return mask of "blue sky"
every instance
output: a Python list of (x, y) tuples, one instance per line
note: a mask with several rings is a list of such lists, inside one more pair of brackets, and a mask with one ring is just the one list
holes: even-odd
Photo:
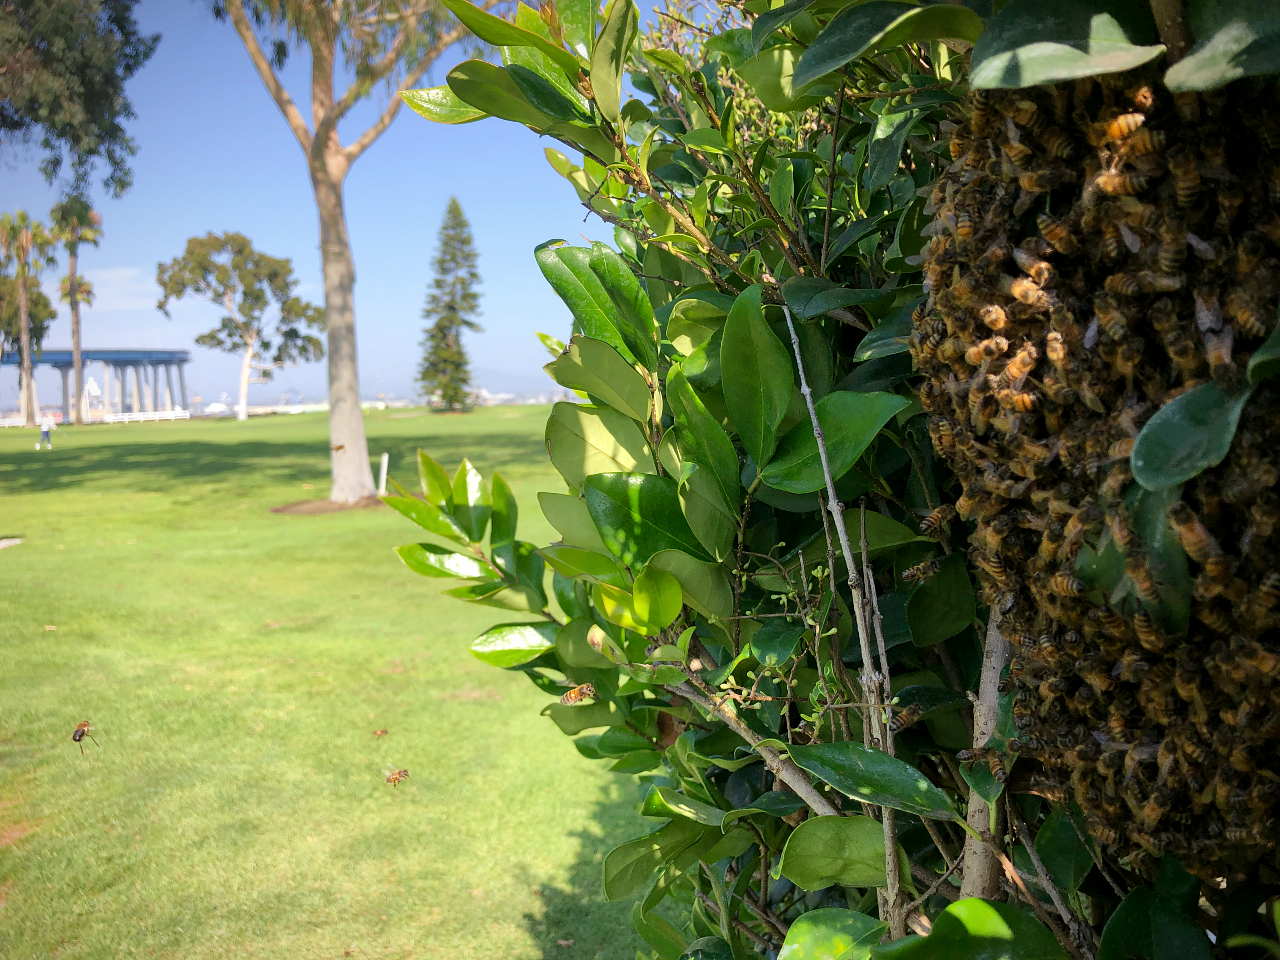
[[(237, 358), (193, 346), (194, 337), (217, 324), (215, 308), (194, 300), (177, 303), (169, 321), (155, 309), (157, 263), (180, 255), (188, 236), (239, 230), (267, 254), (292, 257), (302, 296), (322, 303), (317, 218), (301, 150), (260, 81), (231, 25), (215, 21), (202, 0), (142, 0), (137, 12), (142, 29), (163, 35), (156, 54), (127, 88), (138, 116), (128, 126), (138, 145), (132, 189), (119, 201), (96, 195), (106, 231), (100, 248), (83, 250), (81, 270), (97, 287), (97, 304), (82, 313), (85, 347), (188, 348), (194, 353), (187, 382), (207, 403), (237, 389)], [(549, 168), (542, 151), (550, 143), (522, 127), (492, 119), (457, 127), (434, 125), (405, 109), (381, 139), (355, 163), (346, 182), (347, 211), (357, 272), (356, 301), (362, 393), (411, 396), (423, 321), (420, 316), (440, 221), (450, 195), (457, 195), (473, 227), (483, 279), (483, 333), (467, 335), (476, 381), (492, 390), (530, 391), (552, 386), (539, 369), (547, 357), (534, 331), (566, 335), (570, 316), (538, 272), (531, 250), (545, 239), (611, 239), (613, 229), (586, 214), (570, 186)], [(44, 219), (58, 194), (38, 173), (38, 150), (5, 145), (0, 155), (0, 211), (25, 208)], [(281, 370), (270, 384), (251, 388), (251, 402), (272, 402), (289, 389), (318, 400), (326, 393), (325, 363)], [(292, 55), (284, 75), (295, 100), (307, 104), (306, 50)], [(17, 407), (17, 374), (11, 366), (0, 371), (0, 409)], [(36, 380), (43, 404), (57, 402), (58, 375), (46, 369)], [(45, 344), (51, 348), (70, 346), (65, 307)], [(349, 143), (375, 114), (367, 106), (342, 128)], [(459, 54), (440, 64), (424, 85), (439, 85)], [(56, 275), (49, 275), (45, 290), (56, 293)]]

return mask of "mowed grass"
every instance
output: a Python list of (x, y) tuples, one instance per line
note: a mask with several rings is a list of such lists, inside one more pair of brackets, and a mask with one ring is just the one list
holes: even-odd
[[(314, 516), (273, 515), (271, 507), (328, 494), (327, 421), (322, 414), (262, 419), (59, 429), (52, 452), (35, 453), (31, 430), (0, 430), (0, 537), (23, 536), (23, 544), (0, 551), (0, 958), (165, 957), (632, 958), (638, 944), (628, 928), (629, 905), (601, 903), (599, 862), (608, 848), (637, 834), (634, 782), (586, 762), (539, 711), (549, 698), (521, 676), (492, 669), (471, 657), (466, 644), (490, 623), (520, 617), (440, 596), (450, 581), (427, 581), (404, 568), (390, 548), (419, 538), (413, 525), (385, 507)], [(552, 535), (535, 504), (538, 489), (560, 489), (542, 448), (546, 408), (509, 406), (450, 416), (388, 411), (368, 415), (371, 453), (391, 452), (392, 478), (416, 483), (413, 451), (421, 445), (451, 469), (464, 454), (487, 474), (499, 467), (521, 502), (521, 538), (547, 543)], [(90, 720), (100, 746), (68, 739), (79, 720)], [(401, 767), (412, 777), (393, 789), (384, 773)]]

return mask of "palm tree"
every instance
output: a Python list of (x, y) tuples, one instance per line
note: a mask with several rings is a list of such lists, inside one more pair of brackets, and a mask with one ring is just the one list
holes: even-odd
[(79, 196), (72, 196), (57, 204), (50, 213), (54, 221), (52, 236), (64, 245), (69, 255), (68, 275), (63, 281), (63, 297), (70, 307), (75, 397), (73, 419), (75, 425), (82, 425), (81, 399), (84, 390), (81, 354), (81, 332), (79, 306), (82, 302), (92, 305), (92, 291), (85, 280), (77, 274), (79, 244), (85, 242), (97, 246), (101, 236), (102, 217), (91, 208), (87, 200)]
[(37, 220), (32, 220), (26, 211), (21, 210), (14, 214), (5, 213), (0, 218), (0, 255), (5, 266), (12, 266), (16, 282), (20, 329), (21, 377), (27, 427), (36, 426), (32, 380), (31, 334), (28, 300), (28, 285), (31, 278), (39, 276), (44, 267), (53, 265), (55, 258), (52, 252), (55, 242), (45, 225)]

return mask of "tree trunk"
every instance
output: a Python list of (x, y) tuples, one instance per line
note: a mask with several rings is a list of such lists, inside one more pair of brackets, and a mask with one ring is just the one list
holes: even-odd
[(237, 411), (237, 420), (242, 421), (247, 421), (247, 395), (251, 375), (255, 340), (246, 338), (246, 342), (240, 378), (239, 393), (239, 401)]
[(316, 171), (313, 166), (312, 179), (319, 216), (327, 321), (331, 463), (331, 501), (342, 503), (353, 503), (376, 495), (360, 404), (353, 295), (355, 274), (344, 211), (341, 182), (324, 171)]
[(29, 427), (36, 427), (36, 416), (32, 375), (32, 357), (28, 297), (26, 286), (27, 277), (20, 274), (17, 278), (20, 338), (22, 389), (26, 398), (25, 425)]
[(74, 404), (73, 421), (76, 426), (84, 425), (81, 404), (84, 393), (80, 319), (77, 278), (78, 254), (74, 246), (69, 252), (70, 274), (68, 296), (70, 307), (75, 397)]
[[(989, 620), (979, 684), (978, 700), (974, 708), (974, 747), (983, 747), (994, 733), (998, 716), (998, 688), (1003, 669), (1008, 658), (1009, 644), (999, 629), (998, 617), (993, 610)], [(959, 896), (993, 900), (999, 897), (1001, 868), (995, 853), (981, 841), (969, 835), (964, 844), (964, 867)], [(979, 832), (991, 831), (990, 807), (972, 790), (968, 802), (967, 821), (970, 827)]]

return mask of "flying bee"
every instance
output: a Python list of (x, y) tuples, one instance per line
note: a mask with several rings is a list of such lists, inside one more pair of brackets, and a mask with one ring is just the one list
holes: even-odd
[(387, 735), (388, 731), (384, 727), (384, 729), (375, 730), (373, 734), (376, 737), (380, 738)]
[(965, 354), (965, 361), (973, 366), (979, 366), (989, 362), (1002, 354), (1008, 349), (1009, 343), (1005, 337), (996, 336), (982, 341), (967, 350)]
[(937, 538), (943, 532), (943, 528), (956, 514), (954, 507), (948, 504), (944, 504), (933, 511), (919, 522), (920, 533), (926, 536)]
[(1198, 563), (1203, 564), (1212, 556), (1220, 555), (1222, 551), (1216, 540), (1190, 507), (1183, 501), (1175, 501), (1167, 510), (1168, 519), (1174, 527), (1187, 555)]
[(1009, 322), (1006, 313), (998, 304), (988, 304), (979, 309), (979, 317), (986, 326), (994, 331), (1001, 331), (1007, 327)]
[(400, 782), (409, 778), (409, 773), (407, 769), (401, 769), (401, 770), (390, 772), (386, 775), (386, 782), (392, 784), (394, 788)]
[(1050, 578), (1046, 584), (1046, 588), (1049, 592), (1063, 596), (1079, 596), (1086, 592), (1087, 588), (1081, 580), (1065, 573), (1059, 573)]
[[(1056, 219), (1047, 213), (1042, 213), (1037, 218), (1037, 225), (1042, 235), (1059, 253), (1070, 256), (1078, 251), (1078, 244), (1066, 219)], [(1280, 222), (1278, 222), (1276, 233), (1280, 236)]]
[(1145, 190), (1148, 186), (1149, 178), (1143, 174), (1135, 173), (1099, 173), (1094, 181), (1098, 189), (1103, 193), (1110, 196), (1133, 196)]
[(87, 721), (81, 721), (76, 726), (71, 738), (75, 742), (80, 745), (82, 756), (84, 752), (83, 745), (83, 740), (87, 735), (96, 745), (100, 746), (91, 733), (91, 724)]
[(941, 558), (923, 562), (904, 569), (900, 578), (905, 582), (921, 582), (936, 573), (941, 567)]
[(1227, 293), (1224, 304), (1224, 313), (1235, 321), (1241, 332), (1249, 337), (1262, 338), (1267, 334), (1267, 327), (1251, 295), (1242, 288), (1235, 288)]
[(1171, 171), (1175, 178), (1175, 189), (1178, 204), (1185, 208), (1193, 205), (1201, 188), (1201, 177), (1198, 163), (1190, 151), (1184, 144), (1168, 151), (1166, 157)]
[(1126, 318), (1111, 297), (1105, 294), (1098, 294), (1095, 298), (1095, 316), (1102, 329), (1114, 340), (1124, 339), (1128, 334), (1128, 326)]
[(568, 706), (578, 704), (587, 699), (595, 697), (595, 690), (592, 684), (588, 683), (584, 683), (573, 687), (560, 697), (559, 701), (561, 705)]
[(888, 725), (890, 732), (895, 734), (899, 733), (915, 724), (925, 713), (925, 706), (919, 702), (908, 706), (894, 715)]

